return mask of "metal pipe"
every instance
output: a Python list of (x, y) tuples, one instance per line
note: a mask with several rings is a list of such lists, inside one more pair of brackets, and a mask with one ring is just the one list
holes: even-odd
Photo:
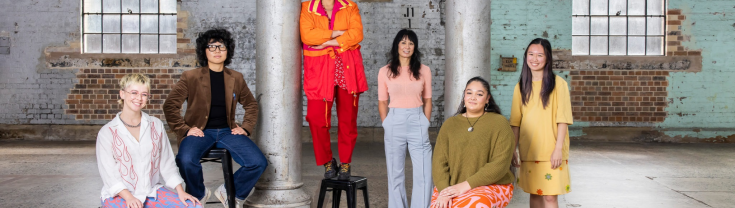
[(301, 6), (301, 2), (292, 0), (257, 0), (256, 41), (256, 97), (259, 101), (259, 113), (255, 136), (255, 140), (269, 162), (269, 166), (256, 184), (255, 191), (244, 203), (244, 207), (309, 207), (311, 202), (311, 196), (304, 192), (301, 171), (301, 129), (302, 123), (301, 72), (301, 45), (299, 27), (299, 18)]

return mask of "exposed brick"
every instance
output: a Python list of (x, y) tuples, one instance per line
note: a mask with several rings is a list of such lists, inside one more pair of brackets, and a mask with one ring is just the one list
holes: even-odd
[(688, 52), (686, 51), (675, 51), (674, 54), (674, 56), (684, 56), (688, 55)]
[[(622, 120), (644, 122), (660, 122), (656, 119), (645, 118), (650, 117), (653, 112), (662, 112), (667, 103), (659, 100), (654, 95), (654, 91), (665, 91), (665, 88), (660, 86), (662, 82), (666, 82), (667, 72), (657, 71), (603, 71), (597, 70), (595, 71), (580, 71), (576, 74), (586, 74), (587, 79), (585, 81), (585, 76), (571, 76), (571, 81), (573, 106), (579, 106), (573, 110), (579, 115), (574, 118), (578, 120), (586, 118), (589, 121), (599, 121), (601, 122)], [(659, 105), (664, 105), (659, 109), (654, 107)], [(648, 111), (648, 114), (639, 114), (644, 111)], [(649, 85), (657, 85), (657, 87), (649, 87)]]
[[(106, 119), (114, 117), (119, 108), (117, 101), (119, 91), (116, 86), (117, 80), (127, 73), (144, 73), (150, 77), (153, 83), (169, 83), (173, 84), (178, 79), (172, 78), (175, 74), (180, 76), (180, 72), (176, 70), (166, 69), (88, 69), (80, 70), (76, 76), (79, 80), (79, 83), (89, 83), (87, 84), (76, 84), (67, 97), (66, 103), (69, 109), (87, 109), (78, 111), (65, 111), (66, 114), (73, 115), (77, 115), (75, 119)], [(162, 110), (160, 111), (162, 104), (166, 97), (164, 93), (168, 93), (170, 88), (170, 84), (153, 84), (150, 91), (152, 96), (144, 111), (149, 112), (150, 115), (163, 118)]]

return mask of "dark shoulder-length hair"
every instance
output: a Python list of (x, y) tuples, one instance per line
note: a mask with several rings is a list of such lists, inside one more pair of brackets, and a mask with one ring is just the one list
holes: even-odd
[(548, 40), (541, 38), (536, 38), (529, 43), (524, 54), (524, 58), (522, 70), (519, 82), (522, 104), (526, 106), (533, 92), (533, 79), (531, 70), (527, 62), (528, 49), (531, 45), (540, 44), (544, 49), (546, 60), (544, 68), (542, 84), (542, 88), (540, 92), (542, 102), (544, 108), (548, 105), (551, 93), (552, 93), (555, 87), (555, 81), (556, 77), (552, 69), (553, 58), (552, 54), (551, 45)]
[(206, 50), (208, 50), (208, 46), (210, 43), (219, 42), (226, 46), (227, 52), (226, 60), (224, 62), (225, 67), (230, 64), (235, 53), (235, 41), (232, 37), (231, 33), (225, 29), (219, 28), (215, 28), (199, 34), (198, 38), (196, 40), (196, 53), (198, 61), (200, 66), (208, 66), (208, 60), (206, 54)]
[(478, 76), (471, 78), (467, 83), (465, 88), (462, 93), (462, 97), (460, 105), (455, 115), (458, 115), (466, 112), (467, 111), (465, 106), (464, 97), (465, 95), (464, 90), (466, 90), (466, 87), (473, 82), (480, 82), (484, 88), (488, 97), (488, 103), (485, 105), (484, 110), (486, 112), (501, 114), (500, 109), (494, 100), (493, 96), (491, 95), (489, 83), (484, 79)]
[(390, 70), (388, 76), (392, 78), (399, 76), (400, 72), (399, 67), (401, 66), (400, 62), (399, 47), (400, 42), (405, 38), (409, 40), (414, 43), (414, 51), (410, 59), (409, 68), (410, 73), (416, 80), (420, 80), (420, 73), (421, 63), (420, 59), (421, 53), (419, 49), (419, 41), (416, 33), (411, 30), (407, 29), (401, 29), (397, 34), (394, 39), (390, 53), (390, 57), (388, 61), (388, 65)]

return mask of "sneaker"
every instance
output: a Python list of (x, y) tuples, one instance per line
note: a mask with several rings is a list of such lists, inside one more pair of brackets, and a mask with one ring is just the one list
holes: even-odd
[(333, 178), (337, 176), (337, 166), (336, 161), (333, 157), (331, 160), (324, 165), (325, 169), (324, 178), (327, 179)]
[(340, 166), (339, 177), (338, 175), (338, 180), (349, 180), (351, 176), (350, 164), (348, 163), (342, 163)]
[(211, 192), (206, 186), (205, 189), (205, 196), (199, 201), (203, 204), (207, 204), (206, 203), (211, 196)]
[[(214, 193), (214, 194), (218, 200), (219, 199), (225, 208), (229, 208), (229, 203), (227, 199), (227, 194), (226, 189), (224, 184), (220, 185)], [(244, 200), (242, 200), (235, 198), (236, 200), (236, 206), (234, 207), (241, 208), (244, 203)]]

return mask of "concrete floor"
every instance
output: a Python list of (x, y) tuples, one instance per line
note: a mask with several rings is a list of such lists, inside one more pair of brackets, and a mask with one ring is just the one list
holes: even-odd
[[(650, 143), (609, 143), (572, 141), (570, 169), (572, 176), (572, 192), (559, 198), (560, 207), (735, 207), (735, 144), (672, 144)], [(99, 191), (102, 185), (96, 165), (94, 142), (0, 141), (0, 207), (99, 207)], [(369, 180), (370, 206), (387, 208), (385, 162), (383, 143), (358, 143), (353, 160), (353, 175), (366, 176)], [(303, 165), (305, 190), (316, 198), (323, 168), (314, 165), (314, 158), (311, 143), (303, 143)], [(212, 189), (222, 183), (220, 164), (204, 163), (206, 185)], [(516, 188), (510, 207), (528, 207), (528, 194)], [(410, 197), (411, 177), (410, 160), (407, 160), (407, 187)], [(219, 208), (222, 204), (210, 203), (204, 207)], [(358, 197), (358, 206), (362, 207), (362, 197)]]

